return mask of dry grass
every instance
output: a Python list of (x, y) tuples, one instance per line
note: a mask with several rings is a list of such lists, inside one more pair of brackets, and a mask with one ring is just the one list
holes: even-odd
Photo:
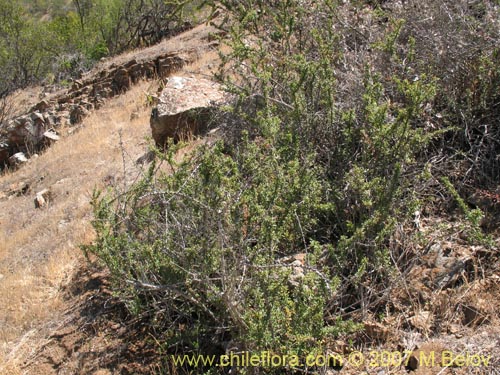
[(89, 74), (92, 74), (98, 71), (109, 68), (112, 64), (119, 65), (134, 59), (138, 61), (150, 60), (157, 56), (164, 54), (181, 52), (190, 53), (194, 52), (199, 58), (206, 52), (209, 41), (213, 39), (212, 35), (218, 32), (216, 28), (206, 24), (202, 24), (192, 29), (150, 47), (144, 48), (138, 48), (104, 61), (96, 66)]
[(221, 44), (217, 50), (210, 50), (202, 54), (195, 60), (184, 68), (184, 71), (194, 76), (205, 78), (212, 78), (217, 71), (219, 67), (220, 61), (220, 53), (227, 54), (231, 51), (229, 46), (225, 44)]
[[(155, 83), (144, 82), (137, 85), (124, 95), (110, 100), (104, 108), (90, 115), (78, 130), (70, 128), (63, 129), (63, 139), (37, 158), (31, 159), (27, 165), (18, 171), (5, 173), (0, 179), (0, 191), (6, 191), (20, 183), (28, 183), (30, 187), (26, 194), (2, 199), (0, 203), (0, 342), (0, 373), (16, 374), (21, 372), (23, 362), (35, 353), (36, 349), (46, 342), (48, 326), (53, 327), (64, 311), (64, 302), (60, 292), (82, 264), (82, 254), (78, 245), (92, 241), (93, 233), (90, 223), (91, 215), (90, 198), (95, 187), (120, 186), (129, 184), (143, 172), (134, 162), (147, 151), (148, 147), (150, 109), (145, 106), (145, 93), (155, 92)], [(33, 200), (36, 192), (48, 187), (54, 196), (48, 207), (35, 210)], [(199, 73), (218, 56), (213, 52), (198, 68)], [(179, 158), (190, 152), (200, 141), (188, 146), (179, 153)], [(181, 74), (192, 74), (192, 66), (188, 66)], [(132, 112), (139, 116), (131, 121)]]
[[(139, 177), (143, 170), (134, 162), (148, 150), (150, 108), (146, 106), (146, 93), (155, 93), (157, 83), (141, 82), (123, 95), (109, 100), (106, 106), (90, 115), (78, 128), (61, 128), (62, 139), (38, 157), (32, 159), (18, 171), (8, 171), (0, 177), (0, 374), (24, 374), (23, 363), (48, 342), (47, 338), (54, 329), (64, 324), (61, 320), (68, 304), (61, 292), (84, 263), (83, 255), (78, 245), (91, 242), (94, 234), (90, 224), (91, 214), (90, 200), (95, 187), (104, 189), (108, 186), (124, 187)], [(214, 50), (205, 55), (208, 37), (215, 29), (203, 25), (151, 48), (127, 53), (103, 64), (102, 68), (111, 63), (119, 64), (134, 58), (141, 60), (148, 54), (158, 54), (159, 50), (166, 52), (182, 50), (189, 50), (201, 60), (188, 66), (178, 75), (205, 75), (217, 64), (218, 54)], [(38, 101), (40, 89), (36, 88), (15, 94), (15, 110), (25, 110)], [(33, 201), (36, 193), (46, 188), (50, 189), (53, 197), (48, 206), (41, 209), (35, 209)], [(184, 148), (176, 157), (181, 158), (192, 151), (201, 141), (196, 141)], [(24, 194), (14, 195), (8, 194), (23, 184), (28, 184), (29, 188)]]
[(42, 91), (41, 87), (32, 87), (22, 90), (17, 90), (9, 95), (8, 95), (6, 99), (11, 106), (10, 111), (8, 114), (8, 117), (12, 117), (17, 116), (23, 114), (26, 110), (34, 105), (40, 101), (40, 96), (42, 95)]
[[(27, 182), (30, 186), (26, 194), (3, 199), (0, 204), (0, 373), (16, 374), (23, 360), (37, 346), (33, 343), (43, 339), (44, 333), (40, 328), (43, 321), (56, 319), (63, 304), (60, 291), (81, 263), (82, 257), (78, 244), (87, 243), (93, 238), (90, 222), (91, 212), (89, 203), (93, 188), (126, 183), (141, 173), (134, 161), (148, 148), (144, 137), (149, 136), (149, 109), (144, 106), (145, 99), (144, 92), (151, 90), (151, 83), (143, 82), (123, 96), (111, 100), (106, 107), (90, 115), (85, 121), (81, 129), (70, 134), (37, 158), (31, 159), (27, 166), (16, 172), (10, 172), (0, 178), (0, 191), (5, 191), (21, 182)], [(36, 210), (33, 203), (34, 194), (45, 188), (52, 190), (53, 198), (48, 207)], [(134, 111), (140, 116), (131, 122), (130, 117)]]

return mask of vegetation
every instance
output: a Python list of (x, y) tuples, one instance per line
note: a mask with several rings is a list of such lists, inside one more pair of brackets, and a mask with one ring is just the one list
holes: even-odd
[(60, 0), (30, 1), (14, 1), (0, 0), (0, 88), (3, 95), (17, 88), (41, 81), (47, 84), (60, 83), (79, 76), (101, 58), (119, 53), (131, 48), (153, 44), (170, 35), (183, 29), (193, 16), (196, 2), (191, 2), (179, 0), (102, 0), (97, 1), (83, 0), (64, 1)]
[[(110, 270), (117, 290), (131, 311), (148, 319), (164, 349), (173, 352), (225, 352), (228, 341), (240, 349), (300, 355), (324, 349), (329, 339), (354, 333), (363, 317), (383, 312), (399, 275), (413, 265), (403, 254), (419, 236), (412, 224), (416, 210), (446, 208), (447, 200), (437, 201), (438, 193), (457, 200), (471, 227), (466, 233), (470, 242), (487, 243), (480, 227), (481, 210), (468, 208), (459, 194), (474, 186), (496, 186), (499, 182), (498, 154), (500, 149), (499, 116), (500, 52), (498, 48), (498, 2), (483, 0), (470, 5), (464, 1), (420, 1), (418, 7), (386, 2), (385, 8), (362, 1), (345, 4), (333, 0), (276, 2), (244, 0), (208, 2), (213, 9), (222, 8), (231, 15), (219, 26), (227, 32), (231, 52), (223, 57), (219, 77), (237, 97), (236, 104), (213, 119), (224, 128), (224, 136), (213, 145), (200, 147), (179, 164), (173, 160), (177, 146), (172, 145), (166, 154), (158, 152), (159, 162), (170, 164), (172, 174), (161, 174), (154, 162), (143, 181), (126, 190), (94, 194), (96, 242), (85, 250), (97, 255)], [(393, 240), (399, 227), (408, 232), (409, 243), (398, 247)]]

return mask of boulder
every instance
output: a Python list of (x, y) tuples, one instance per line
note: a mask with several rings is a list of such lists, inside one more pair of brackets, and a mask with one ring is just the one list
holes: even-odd
[(28, 160), (24, 153), (22, 152), (18, 152), (9, 157), (9, 163), (12, 167), (16, 167), (22, 164), (27, 162)]
[(193, 136), (203, 134), (208, 130), (208, 125), (210, 114), (218, 107), (227, 102), (228, 98), (220, 85), (210, 80), (198, 78), (192, 78), (173, 76), (168, 81), (159, 98), (158, 104), (152, 111), (150, 122), (153, 138), (158, 146), (163, 147), (170, 137), (175, 141), (188, 139)]
[(30, 116), (31, 120), (38, 126), (43, 126), (45, 123), (45, 119), (43, 115), (40, 112), (36, 111), (30, 114)]
[(31, 116), (22, 116), (10, 121), (7, 125), (6, 131), (9, 143), (15, 145), (26, 145), (37, 146), (43, 138), (45, 125), (42, 115), (41, 120), (37, 113), (36, 115), (32, 116), (37, 120), (34, 121)]

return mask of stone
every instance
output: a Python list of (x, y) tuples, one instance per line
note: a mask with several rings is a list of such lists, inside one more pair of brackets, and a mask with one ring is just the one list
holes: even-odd
[(78, 105), (74, 105), (70, 113), (70, 123), (73, 125), (81, 122), (85, 116), (86, 117), (89, 113), (89, 112), (85, 107)]
[(13, 166), (11, 167), (16, 167), (27, 162), (28, 160), (26, 156), (23, 152), (18, 152), (9, 157), (9, 165)]
[(113, 87), (113, 91), (118, 94), (127, 91), (130, 87), (131, 83), (131, 79), (126, 68), (121, 68), (116, 71), (113, 77), (112, 83)]
[(208, 131), (210, 114), (217, 108), (228, 101), (228, 96), (223, 91), (220, 85), (212, 81), (206, 79), (182, 77), (174, 76), (169, 79), (159, 98), (158, 104), (152, 111), (150, 120), (150, 124), (153, 138), (158, 146), (163, 147), (169, 138), (173, 139), (175, 142), (188, 139), (193, 136), (203, 134)]
[(34, 202), (35, 208), (42, 208), (48, 205), (52, 197), (52, 195), (49, 189), (43, 189), (43, 190), (37, 193), (35, 197)]
[(168, 56), (160, 57), (157, 61), (157, 66), (158, 66), (157, 70), (160, 77), (165, 77), (169, 75), (183, 67), (187, 62), (187, 60), (180, 56), (176, 55), (166, 55)]
[(46, 116), (46, 125), (52, 127), (58, 125), (57, 119), (56, 115), (52, 114)]
[(32, 113), (31, 113), (30, 117), (35, 123), (38, 122), (44, 123), (45, 122), (45, 118), (44, 117), (40, 112), (36, 111)]
[(47, 100), (42, 100), (34, 106), (32, 107), (30, 111), (33, 112), (37, 111), (39, 112), (43, 112), (47, 110), (50, 106)]
[(51, 141), (57, 141), (61, 138), (57, 134), (53, 129), (49, 129), (44, 133), (44, 137)]

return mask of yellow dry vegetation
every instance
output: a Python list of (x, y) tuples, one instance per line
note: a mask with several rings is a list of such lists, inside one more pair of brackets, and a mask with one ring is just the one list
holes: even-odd
[[(29, 185), (27, 192), (4, 196), (0, 201), (0, 373), (14, 374), (20, 371), (18, 366), (35, 350), (37, 340), (44, 340), (44, 321), (54, 325), (63, 303), (60, 289), (66, 285), (82, 262), (83, 257), (78, 245), (92, 241), (93, 233), (90, 225), (91, 209), (89, 203), (94, 188), (128, 183), (142, 172), (134, 161), (148, 150), (149, 120), (149, 108), (145, 106), (145, 92), (150, 92), (156, 84), (149, 82), (142, 82), (122, 96), (112, 99), (101, 109), (91, 114), (83, 123), (80, 129), (62, 128), (63, 137), (60, 141), (38, 157), (30, 159), (27, 165), (14, 172), (9, 172), (0, 177), (0, 191), (15, 191), (17, 186)], [(36, 192), (49, 188), (53, 197), (46, 208), (36, 209), (33, 202)], [(131, 121), (133, 111), (136, 117)]]

